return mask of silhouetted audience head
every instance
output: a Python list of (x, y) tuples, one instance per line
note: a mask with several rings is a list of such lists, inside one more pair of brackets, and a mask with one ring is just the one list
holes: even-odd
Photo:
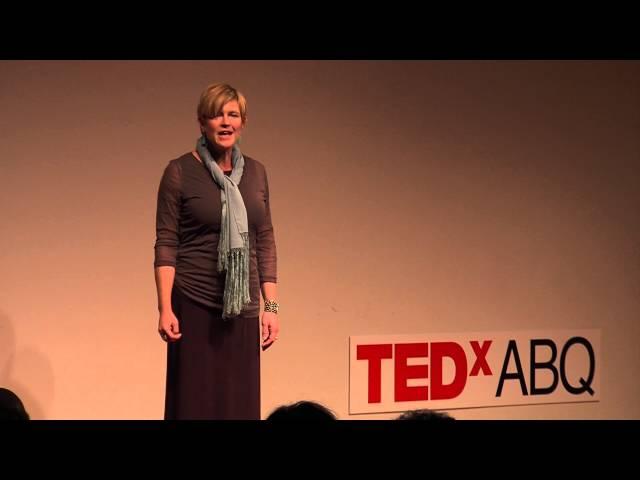
[(15, 393), (8, 389), (4, 388), (0, 388), (0, 420), (29, 420), (30, 418), (21, 400)]
[(403, 413), (397, 417), (397, 420), (416, 420), (436, 422), (448, 422), (453, 421), (456, 419), (445, 412), (440, 412), (428, 409), (418, 409), (416, 410), (411, 410)]
[(336, 415), (328, 408), (318, 403), (311, 401), (300, 401), (289, 405), (284, 405), (277, 408), (265, 419), (269, 421), (313, 421), (336, 420)]

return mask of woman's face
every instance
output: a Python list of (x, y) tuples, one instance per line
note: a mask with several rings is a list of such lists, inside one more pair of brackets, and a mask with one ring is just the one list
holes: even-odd
[(243, 126), (239, 105), (237, 101), (233, 100), (224, 104), (221, 111), (217, 113), (215, 117), (211, 118), (205, 118), (201, 126), (205, 135), (211, 143), (216, 149), (221, 151), (231, 149), (238, 139)]

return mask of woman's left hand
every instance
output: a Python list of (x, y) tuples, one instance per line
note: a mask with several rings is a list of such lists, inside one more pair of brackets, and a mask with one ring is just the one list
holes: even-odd
[(262, 347), (263, 351), (270, 347), (274, 341), (278, 339), (279, 331), (280, 331), (279, 322), (277, 314), (270, 312), (264, 312), (262, 316)]

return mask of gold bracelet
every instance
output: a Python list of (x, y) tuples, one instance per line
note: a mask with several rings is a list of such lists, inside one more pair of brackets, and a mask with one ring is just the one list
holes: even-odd
[(276, 301), (272, 300), (265, 300), (264, 305), (264, 312), (278, 313), (279, 308), (279, 304)]

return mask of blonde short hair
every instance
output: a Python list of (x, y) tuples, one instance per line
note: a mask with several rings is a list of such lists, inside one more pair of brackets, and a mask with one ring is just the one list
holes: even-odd
[(201, 94), (197, 109), (198, 120), (202, 123), (205, 119), (215, 117), (222, 109), (225, 104), (231, 101), (237, 101), (239, 106), (242, 122), (245, 123), (247, 111), (246, 99), (243, 94), (228, 84), (224, 83), (217, 83), (207, 86)]

